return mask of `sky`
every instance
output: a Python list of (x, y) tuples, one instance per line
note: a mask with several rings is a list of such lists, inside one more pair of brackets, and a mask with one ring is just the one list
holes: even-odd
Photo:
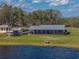
[(70, 17), (79, 16), (79, 0), (0, 0), (0, 4), (5, 3), (6, 3), (13, 6), (14, 8), (15, 6), (21, 8), (25, 11), (29, 12), (40, 9), (40, 10), (49, 9), (53, 9), (58, 10), (62, 13), (64, 17)]

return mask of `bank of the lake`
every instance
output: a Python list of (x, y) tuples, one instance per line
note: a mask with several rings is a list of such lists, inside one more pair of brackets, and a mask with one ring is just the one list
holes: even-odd
[(0, 45), (3, 46), (15, 46), (13, 45), (18, 46), (23, 45), (24, 46), (28, 46), (28, 45), (41, 47), (57, 47), (70, 48), (79, 49), (79, 45), (73, 44), (75, 45), (71, 44), (48, 44), (36, 43), (32, 43), (28, 42), (24, 43), (19, 43), (15, 42), (17, 43), (13, 42), (15, 43), (11, 42), (0, 42)]

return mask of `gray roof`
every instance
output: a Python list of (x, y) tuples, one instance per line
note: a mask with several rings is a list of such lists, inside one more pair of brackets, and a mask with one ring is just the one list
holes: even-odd
[(8, 25), (0, 25), (0, 28), (4, 28), (9, 27)]
[(28, 29), (31, 30), (65, 30), (65, 25), (40, 25), (36, 26), (32, 26)]

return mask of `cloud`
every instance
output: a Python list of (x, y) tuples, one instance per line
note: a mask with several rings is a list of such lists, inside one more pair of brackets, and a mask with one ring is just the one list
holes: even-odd
[(32, 3), (39, 3), (43, 1), (40, 0), (33, 0)]
[(75, 8), (79, 8), (79, 3), (71, 5), (68, 7), (72, 9)]
[(69, 5), (68, 8), (62, 10), (60, 11), (64, 14), (63, 15), (68, 17), (71, 16), (78, 16), (79, 14), (79, 3), (73, 3)]
[(4, 2), (10, 5), (11, 4), (11, 0), (3, 0)]
[(36, 3), (41, 3), (42, 2), (47, 3), (51, 6), (55, 6), (64, 5), (68, 4), (70, 0), (34, 0), (31, 2)]
[(19, 1), (15, 4), (13, 5), (20, 8), (22, 7), (26, 7), (28, 4), (26, 0), (17, 0)]
[(3, 1), (3, 3), (7, 3), (9, 5), (13, 5), (11, 6), (21, 8), (26, 10), (28, 9), (31, 10), (34, 10), (34, 8), (32, 8), (31, 3), (28, 3), (27, 0), (16, 0), (18, 1), (14, 0), (0, 0), (0, 5)]
[(19, 7), (27, 1), (25, 0), (0, 0), (0, 4), (3, 3), (8, 3), (6, 4), (11, 5)]
[(48, 4), (51, 6), (57, 6), (64, 5), (68, 4), (70, 0), (55, 0), (51, 2)]
[(17, 4), (15, 4), (15, 6), (20, 7), (21, 5), (24, 1), (25, 0), (18, 0)]
[(72, 12), (78, 10), (79, 10), (79, 3), (75, 4), (71, 4), (67, 10), (68, 12)]

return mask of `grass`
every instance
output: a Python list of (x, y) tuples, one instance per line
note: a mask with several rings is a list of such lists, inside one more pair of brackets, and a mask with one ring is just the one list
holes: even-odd
[[(55, 46), (68, 47), (75, 48), (79, 48), (78, 44), (79, 46), (79, 28), (67, 28), (70, 33), (71, 31), (71, 34), (69, 35), (32, 35), (28, 34), (30, 35), (15, 36), (9, 36), (2, 34), (0, 34), (0, 44), (3, 45), (31, 45), (44, 46)], [(50, 42), (50, 44), (46, 44), (43, 42), (48, 41)]]

